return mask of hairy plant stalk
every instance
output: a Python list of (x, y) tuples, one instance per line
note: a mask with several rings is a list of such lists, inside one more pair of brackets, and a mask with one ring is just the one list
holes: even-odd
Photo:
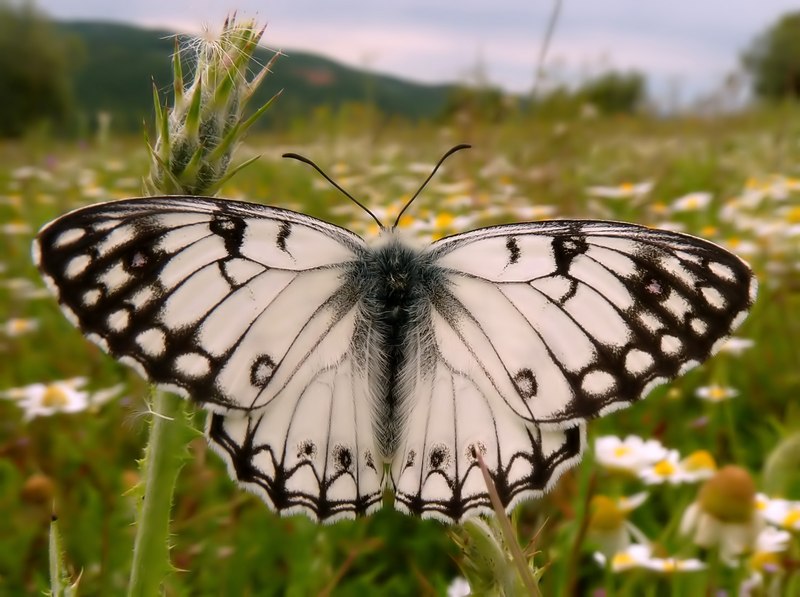
[(159, 594), (159, 588), (164, 578), (172, 569), (169, 556), (169, 531), (170, 515), (175, 487), (180, 470), (188, 457), (187, 442), (190, 437), (188, 415), (184, 401), (175, 395), (155, 390), (153, 401), (154, 416), (151, 423), (149, 441), (141, 464), (143, 471), (142, 494), (138, 514), (138, 521), (128, 595), (132, 597), (146, 597)]
[(57, 521), (57, 517), (53, 515), (50, 523), (48, 547), (49, 555), (50, 597), (74, 597), (77, 593), (80, 577), (80, 575), (73, 583), (64, 563), (64, 553)]
[[(253, 20), (240, 23), (229, 17), (218, 37), (191, 40), (187, 46), (194, 54), (194, 74), (190, 85), (185, 88), (181, 51), (177, 44), (173, 62), (174, 107), (162, 106), (154, 85), (154, 98), (157, 139), (153, 144), (146, 140), (151, 159), (151, 171), (145, 182), (145, 193), (150, 196), (167, 194), (212, 196), (230, 178), (255, 158), (231, 168), (233, 153), (241, 138), (271, 104), (275, 96), (246, 119), (243, 114), (244, 108), (269, 71), (270, 62), (248, 80), (248, 68), (263, 32)], [(188, 457), (187, 443), (194, 435), (185, 403), (181, 398), (161, 391), (155, 391), (152, 403), (153, 418), (147, 447), (141, 465), (143, 473), (132, 568), (128, 592), (130, 597), (147, 597), (161, 593), (161, 584), (173, 568), (170, 562), (169, 545), (170, 514), (179, 471)]]

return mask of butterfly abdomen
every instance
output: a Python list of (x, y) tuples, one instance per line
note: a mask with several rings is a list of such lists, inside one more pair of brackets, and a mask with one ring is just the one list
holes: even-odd
[(370, 251), (361, 265), (362, 270), (356, 275), (363, 290), (362, 298), (365, 320), (370, 322), (373, 333), (369, 348), (371, 352), (369, 376), (375, 402), (375, 431), (381, 453), (388, 458), (395, 452), (406, 414), (409, 398), (406, 380), (401, 379), (400, 373), (409, 359), (415, 337), (424, 332), (430, 309), (430, 289), (438, 275), (438, 270), (424, 254), (392, 237), (389, 242)]

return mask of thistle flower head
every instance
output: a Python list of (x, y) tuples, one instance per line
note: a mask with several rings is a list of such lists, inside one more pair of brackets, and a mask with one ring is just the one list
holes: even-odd
[[(265, 29), (257, 29), (254, 19), (239, 23), (233, 16), (226, 20), (221, 32), (216, 36), (208, 34), (190, 40), (181, 51), (176, 40), (176, 51), (173, 57), (174, 104), (172, 108), (162, 107), (155, 87), (154, 98), (158, 138), (154, 144), (148, 143), (152, 160), (151, 172), (145, 183), (148, 194), (174, 194), (213, 195), (227, 179), (249, 162), (229, 170), (233, 150), (249, 128), (273, 101), (274, 97), (247, 119), (242, 116), (246, 105), (269, 71), (272, 61), (263, 67), (248, 81), (248, 68)], [(184, 85), (182, 54), (189, 52), (193, 61), (193, 76), (188, 86)]]

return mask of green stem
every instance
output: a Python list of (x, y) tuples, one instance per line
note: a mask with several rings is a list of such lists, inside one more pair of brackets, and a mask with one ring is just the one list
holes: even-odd
[(156, 390), (153, 402), (154, 414), (143, 466), (144, 495), (139, 514), (134, 549), (132, 569), (128, 593), (128, 597), (149, 597), (160, 594), (160, 586), (164, 578), (172, 569), (169, 557), (169, 531), (170, 513), (178, 474), (186, 458), (187, 429), (185, 401), (179, 397)]
[(540, 596), (537, 582), (534, 578), (529, 567), (527, 559), (523, 553), (513, 528), (498, 495), (491, 477), (480, 452), (476, 451), (477, 460), (484, 479), (491, 502), (496, 514), (496, 519), (503, 534), (507, 549), (511, 552), (512, 559), (527, 594), (536, 597)]
[(605, 597), (613, 597), (616, 595), (615, 588), (615, 584), (614, 573), (612, 569), (612, 557), (608, 557), (604, 569), (604, 581)]

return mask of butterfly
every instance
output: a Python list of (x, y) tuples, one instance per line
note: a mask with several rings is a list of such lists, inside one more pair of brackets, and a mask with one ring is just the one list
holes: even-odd
[(395, 507), (404, 512), (451, 523), (492, 509), (478, 460), (483, 459), (505, 508), (542, 495), (580, 459), (585, 442), (585, 421), (631, 404), (659, 385), (707, 359), (743, 320), (755, 297), (757, 283), (746, 263), (719, 246), (692, 236), (625, 223), (583, 220), (556, 220), (493, 226), (447, 237), (421, 247), (407, 239), (392, 225), (368, 242), (349, 230), (300, 213), (253, 203), (186, 196), (165, 196), (107, 202), (76, 210), (44, 226), (33, 245), (34, 260), (68, 318), (95, 344), (158, 386), (188, 397), (208, 411), (206, 433), (211, 446), (226, 461), (230, 476), (280, 514), (302, 513), (324, 522), (368, 514), (381, 507), (384, 490), (393, 491)]

